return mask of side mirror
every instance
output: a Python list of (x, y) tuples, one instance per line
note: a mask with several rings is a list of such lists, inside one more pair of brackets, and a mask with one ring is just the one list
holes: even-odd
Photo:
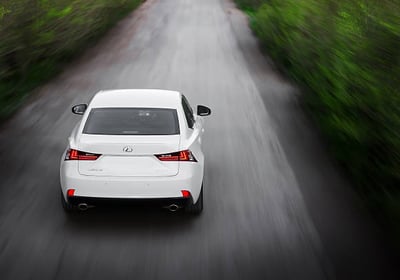
[(198, 105), (197, 108), (197, 115), (202, 116), (207, 116), (211, 114), (211, 109), (207, 107), (202, 105)]
[(83, 115), (85, 112), (88, 106), (86, 105), (88, 104), (79, 104), (72, 107), (72, 112), (75, 114), (79, 115)]

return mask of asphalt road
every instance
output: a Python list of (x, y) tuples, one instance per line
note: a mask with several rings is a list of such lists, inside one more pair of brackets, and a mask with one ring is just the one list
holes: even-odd
[[(19, 112), (0, 127), (0, 279), (7, 279), (331, 279), (398, 279), (397, 262), (380, 229), (370, 217), (325, 151), (324, 145), (298, 105), (296, 88), (278, 73), (269, 61), (259, 53), (256, 41), (249, 29), (246, 17), (227, 0), (148, 0), (135, 12), (122, 21), (97, 44), (68, 66), (62, 74), (38, 90)], [(156, 209), (97, 209), (70, 217), (65, 215), (59, 202), (59, 159), (67, 143), (66, 139), (79, 117), (71, 114), (70, 107), (77, 103), (88, 102), (97, 90), (115, 88), (157, 88), (179, 90), (187, 96), (192, 104), (204, 104), (213, 108), (213, 114), (207, 119), (204, 146), (206, 157), (205, 194), (205, 210), (200, 217), (194, 218), (180, 213), (174, 214)]]

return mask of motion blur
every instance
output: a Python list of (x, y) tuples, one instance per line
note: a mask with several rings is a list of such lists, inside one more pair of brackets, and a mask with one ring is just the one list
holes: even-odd
[[(11, 279), (261, 279), (398, 279), (400, 266), (397, 246), (400, 227), (400, 197), (398, 193), (400, 162), (399, 61), (400, 47), (399, 0), (393, 0), (92, 0), (0, 0), (0, 279)], [(147, 207), (99, 207), (66, 215), (60, 204), (60, 158), (98, 157), (96, 151), (66, 151), (71, 131), (81, 117), (70, 113), (74, 104), (88, 104), (96, 93), (111, 89), (165, 89), (184, 93), (191, 104), (206, 104), (214, 111), (206, 120), (202, 148), (206, 160), (204, 166), (204, 209), (201, 215), (186, 215), (175, 206), (168, 209)], [(120, 127), (106, 120), (111, 117), (100, 110), (100, 121), (92, 128), (116, 132)], [(133, 116), (145, 122), (153, 114), (143, 109)], [(176, 150), (156, 153), (161, 159), (177, 158)], [(129, 152), (132, 146), (119, 142), (121, 153)], [(126, 133), (139, 133), (141, 129), (128, 127)], [(188, 196), (190, 191), (182, 186), (179, 195)], [(84, 113), (85, 106), (77, 106), (74, 113)], [(189, 151), (181, 156), (190, 159)], [(125, 172), (124, 166), (114, 172)]]

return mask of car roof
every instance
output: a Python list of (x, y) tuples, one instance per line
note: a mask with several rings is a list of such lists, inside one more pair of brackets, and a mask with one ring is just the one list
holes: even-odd
[(93, 98), (90, 103), (90, 107), (94, 108), (115, 107), (132, 107), (155, 108), (178, 108), (181, 103), (181, 94), (176, 91), (165, 90), (155, 89), (120, 89), (116, 90), (107, 90), (98, 92)]

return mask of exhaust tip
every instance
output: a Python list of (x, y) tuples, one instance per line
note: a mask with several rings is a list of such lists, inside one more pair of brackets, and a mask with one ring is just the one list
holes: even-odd
[(178, 210), (179, 208), (179, 206), (175, 204), (172, 204), (168, 206), (167, 209), (172, 212), (174, 212)]
[(78, 204), (78, 209), (82, 211), (85, 211), (89, 208), (87, 204), (85, 203), (82, 203)]

